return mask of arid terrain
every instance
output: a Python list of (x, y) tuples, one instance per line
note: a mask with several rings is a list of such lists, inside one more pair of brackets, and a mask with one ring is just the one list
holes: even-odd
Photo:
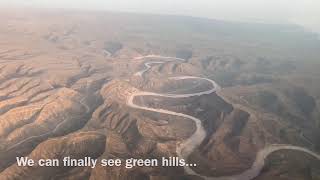
[[(16, 9), (0, 9), (0, 180), (160, 180), (234, 179), (275, 180), (320, 180), (320, 43), (316, 35), (293, 25), (275, 25), (228, 22), (190, 17), (83, 11)], [(142, 158), (182, 157), (197, 167), (137, 167), (129, 169), (124, 167), (39, 167), (18, 167), (15, 157), (61, 159), (67, 156), (74, 158)]]

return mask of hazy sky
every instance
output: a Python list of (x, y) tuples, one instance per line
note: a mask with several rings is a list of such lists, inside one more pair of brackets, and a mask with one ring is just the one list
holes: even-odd
[(212, 18), (217, 19), (239, 21), (255, 21), (269, 23), (295, 23), (303, 26), (310, 30), (320, 32), (320, 0), (0, 0), (0, 6), (4, 4), (17, 5), (15, 4), (43, 7), (70, 8), (101, 9), (116, 11), (121, 11), (138, 12), (164, 14), (174, 14), (187, 15)]

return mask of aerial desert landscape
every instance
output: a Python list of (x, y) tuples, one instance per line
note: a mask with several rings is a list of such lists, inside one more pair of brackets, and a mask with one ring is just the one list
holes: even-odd
[[(157, 15), (97, 11), (22, 9), (1, 9), (0, 15), (0, 180), (193, 180), (320, 180), (320, 41), (316, 34), (309, 32), (298, 26), (232, 22), (181, 16)], [(66, 156), (78, 159), (88, 157), (99, 159), (119, 158), (158, 159), (165, 157), (179, 157), (192, 165), (181, 167), (105, 167), (98, 165), (94, 167), (43, 167), (39, 166), (25, 167), (17, 166), (16, 157), (29, 157), (35, 160), (45, 158), (62, 160)]]

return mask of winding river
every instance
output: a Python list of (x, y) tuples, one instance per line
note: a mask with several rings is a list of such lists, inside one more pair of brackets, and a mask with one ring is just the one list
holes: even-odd
[[(196, 130), (193, 135), (183, 141), (177, 145), (176, 152), (179, 158), (188, 159), (189, 155), (200, 145), (206, 136), (206, 132), (202, 125), (201, 120), (195, 117), (189, 115), (168, 110), (164, 109), (152, 108), (138, 105), (133, 102), (136, 97), (147, 96), (152, 96), (172, 98), (183, 98), (204, 95), (213, 93), (220, 89), (217, 83), (210, 79), (205, 78), (201, 77), (185, 76), (171, 77), (170, 79), (178, 81), (188, 79), (196, 79), (208, 81), (212, 85), (211, 89), (201, 92), (186, 94), (156, 93), (152, 92), (140, 91), (133, 93), (127, 100), (127, 105), (132, 108), (137, 109), (159, 113), (177, 116), (184, 118), (187, 118), (195, 122)], [(258, 176), (265, 164), (265, 159), (272, 153), (276, 151), (283, 150), (293, 150), (303, 152), (308, 154), (319, 160), (320, 160), (320, 155), (305, 148), (286, 144), (271, 144), (258, 151), (256, 158), (251, 167), (243, 172), (239, 174), (229, 176), (213, 177), (209, 177), (201, 175), (197, 173), (191, 168), (186, 165), (184, 168), (187, 174), (199, 176), (205, 179), (210, 180), (250, 180)], [(159, 64), (167, 62), (176, 60), (181, 61), (187, 61), (184, 59), (173, 57), (154, 55), (147, 55), (134, 58), (136, 60), (141, 60), (149, 58), (155, 58), (164, 60), (162, 61), (148, 61), (144, 63), (145, 68), (134, 75), (138, 75), (136, 76), (141, 76), (150, 69), (152, 64)]]

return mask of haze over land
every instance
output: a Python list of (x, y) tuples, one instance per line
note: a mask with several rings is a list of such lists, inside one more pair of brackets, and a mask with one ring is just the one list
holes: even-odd
[(60, 8), (73, 8), (80, 9), (103, 10), (119, 11), (126, 12), (151, 13), (160, 14), (168, 14), (185, 15), (199, 17), (204, 17), (214, 19), (249, 22), (259, 22), (273, 24), (286, 24), (290, 23), (297, 24), (304, 27), (309, 30), (319, 33), (320, 31), (320, 1), (316, 0), (243, 0), (239, 1), (229, 0), (196, 0), (198, 1), (190, 0), (105, 0), (54, 0), (56, 1), (48, 0), (2, 0), (0, 4), (9, 4), (14, 6), (19, 5), (25, 5), (33, 7)]
[[(320, 50), (320, 43), (315, 34), (305, 31), (301, 27), (285, 24), (279, 25), (233, 22), (179, 16), (59, 9), (12, 8), (0, 10), (0, 180), (160, 180), (232, 180), (318, 180), (320, 176)], [(118, 158), (124, 160), (130, 158), (146, 159), (167, 157), (179, 157), (196, 166), (190, 167), (135, 167), (131, 169), (123, 167), (49, 167), (18, 167), (16, 157), (27, 156), (33, 159), (61, 159), (68, 156), (78, 159), (86, 157), (101, 159)]]

